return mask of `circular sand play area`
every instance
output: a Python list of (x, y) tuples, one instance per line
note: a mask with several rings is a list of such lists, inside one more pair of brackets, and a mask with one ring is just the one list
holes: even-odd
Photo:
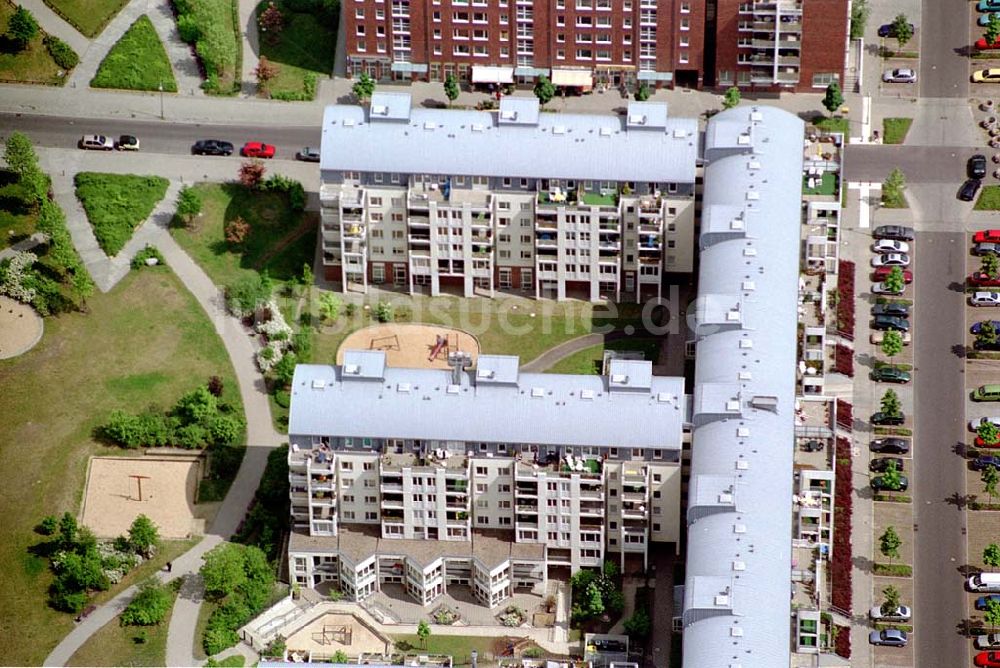
[(32, 307), (5, 296), (0, 296), (0, 359), (12, 358), (22, 354), (36, 345), (41, 338), (44, 330), (44, 323), (42, 318)]
[(384, 350), (387, 366), (414, 368), (449, 368), (447, 362), (449, 352), (463, 352), (471, 354), (473, 366), (477, 361), (480, 349), (477, 339), (464, 331), (448, 327), (420, 324), (401, 324), (392, 323), (368, 327), (350, 334), (341, 345), (337, 353), (337, 364), (343, 364), (344, 350)]

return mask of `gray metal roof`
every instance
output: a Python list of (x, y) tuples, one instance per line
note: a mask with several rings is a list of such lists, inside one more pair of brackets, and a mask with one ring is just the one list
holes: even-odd
[[(370, 116), (362, 107), (346, 105), (327, 106), (324, 113), (321, 158), (323, 171), (352, 171), (415, 174), (444, 174), (526, 178), (547, 178), (694, 183), (699, 141), (696, 119), (663, 119), (662, 129), (626, 130), (626, 117), (559, 113), (538, 113), (536, 100), (528, 98), (506, 98), (499, 114), (488, 112), (408, 108), (406, 120), (385, 121), (382, 117)], [(388, 115), (403, 117), (403, 102), (383, 96), (378, 102)], [(517, 117), (502, 120), (505, 109)]]
[[(699, 291), (708, 297), (702, 311), (706, 319), (698, 330), (693, 417), (694, 422), (688, 516), (689, 530), (685, 592), (683, 665), (687, 668), (774, 668), (790, 665), (790, 592), (796, 338), (803, 122), (787, 112), (767, 107), (743, 106), (718, 114), (707, 124), (704, 208), (722, 219), (702, 229)], [(759, 223), (736, 235), (719, 234), (736, 211), (747, 210)], [(740, 318), (732, 322), (722, 312), (735, 302), (740, 304)], [(736, 411), (730, 411), (735, 390), (739, 392)]]
[[(629, 391), (611, 391), (609, 377), (553, 374), (519, 373), (514, 384), (478, 381), (476, 372), (462, 372), (460, 384), (454, 384), (450, 370), (384, 367), (381, 381), (360, 382), (344, 375), (344, 367), (321, 365), (297, 365), (293, 381), (289, 428), (289, 436), (329, 436), (545, 444), (558, 445), (680, 449), (687, 411), (683, 377), (651, 377), (651, 362), (629, 362), (630, 378), (647, 386)], [(517, 358), (482, 356), (487, 362)], [(385, 355), (380, 351), (364, 351), (369, 356)], [(500, 374), (509, 378), (509, 368)]]

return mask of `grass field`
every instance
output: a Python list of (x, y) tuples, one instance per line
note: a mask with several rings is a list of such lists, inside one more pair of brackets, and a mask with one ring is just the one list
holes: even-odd
[(913, 121), (911, 118), (885, 118), (883, 121), (883, 144), (902, 144)]
[(212, 94), (231, 95), (238, 92), (240, 84), (241, 53), (240, 28), (236, 24), (239, 4), (233, 0), (189, 0), (182, 3), (174, 3), (173, 7), (178, 13), (178, 24), (190, 26), (181, 32), (181, 37), (195, 48), (202, 65), (204, 75), (208, 79), (202, 84), (205, 91)]
[(86, 36), (92, 38), (98, 35), (108, 23), (126, 5), (128, 0), (45, 0), (46, 4)]
[(161, 84), (165, 92), (177, 92), (176, 81), (165, 49), (148, 16), (143, 15), (138, 18), (107, 54), (90, 84), (92, 87), (150, 91), (158, 90)]
[(660, 343), (657, 339), (625, 339), (587, 348), (562, 359), (545, 372), (550, 373), (600, 375), (605, 350), (617, 350), (640, 351), (644, 354), (644, 359), (657, 363), (659, 353)]
[[(175, 238), (212, 279), (216, 285), (227, 285), (256, 271), (267, 270), (272, 279), (283, 281), (301, 275), (303, 264), (312, 264), (315, 251), (317, 218), (315, 213), (297, 212), (292, 211), (284, 194), (272, 192), (252, 192), (238, 183), (199, 184), (195, 187), (203, 199), (202, 215), (188, 228), (175, 227), (172, 232)], [(238, 216), (242, 217), (252, 227), (248, 237), (238, 248), (225, 241), (224, 225)], [(310, 230), (275, 254), (275, 244), (305, 224), (311, 225)]]
[(471, 665), (471, 651), (476, 650), (481, 658), (492, 654), (495, 637), (436, 635), (432, 633), (425, 644), (414, 634), (410, 635), (404, 634), (390, 636), (396, 644), (396, 648), (400, 651), (416, 651), (429, 654), (446, 654), (452, 656), (455, 665)]
[(974, 207), (977, 210), (1000, 210), (1000, 186), (994, 185), (987, 185), (982, 188)]
[(29, 83), (63, 84), (66, 78), (58, 76), (61, 69), (53, 59), (43, 41), (44, 35), (41, 31), (23, 50), (17, 48), (6, 36), (9, 20), (17, 7), (7, 0), (0, 0), (0, 80)]
[[(173, 607), (159, 625), (145, 627), (135, 626), (122, 626), (118, 615), (88, 639), (80, 649), (75, 652), (66, 665), (73, 666), (166, 666), (166, 646), (170, 617)], [(177, 593), (171, 588), (173, 600), (176, 600)]]
[[(261, 54), (280, 67), (278, 76), (270, 81), (269, 88), (272, 94), (285, 92), (296, 93), (303, 91), (305, 74), (312, 73), (321, 78), (329, 77), (332, 71), (336, 46), (336, 25), (322, 20), (313, 13), (293, 12), (278, 2), (284, 16), (285, 26), (277, 42), (271, 43), (263, 33), (260, 42)], [(258, 16), (266, 8), (269, 0), (258, 4)]]
[(4, 248), (17, 241), (29, 236), (36, 231), (38, 214), (24, 204), (24, 198), (20, 195), (26, 191), (23, 186), (16, 182), (17, 178), (14, 173), (4, 170), (0, 170), (0, 248)]
[(75, 176), (76, 196), (80, 201), (94, 230), (97, 240), (104, 251), (110, 256), (117, 255), (130, 239), (135, 228), (146, 220), (166, 192), (168, 181), (162, 177), (121, 174), (108, 174), (89, 172), (80, 172)]
[(88, 458), (96, 454), (121, 454), (121, 450), (105, 447), (93, 438), (94, 431), (115, 407), (139, 411), (149, 405), (168, 407), (181, 395), (216, 374), (224, 379), (227, 400), (242, 410), (233, 369), (212, 325), (196, 302), (168, 269), (150, 269), (128, 274), (109, 294), (95, 294), (89, 301), (89, 313), (71, 313), (47, 320), (45, 335), (37, 347), (21, 357), (0, 361), (0, 414), (7, 416), (0, 424), (0, 516), (4, 517), (4, 540), (0, 546), (0, 583), (5, 603), (0, 609), (0, 627), (6, 637), (19, 639), (6, 645), (4, 661), (12, 665), (40, 665), (47, 653), (73, 626), (72, 617), (48, 608), (46, 589), (52, 579), (44, 560), (27, 552), (40, 538), (32, 529), (43, 516), (79, 510)]
[(832, 117), (818, 116), (813, 118), (813, 124), (819, 128), (828, 132), (834, 132), (848, 134), (849, 130), (849, 124), (848, 119), (840, 117)]

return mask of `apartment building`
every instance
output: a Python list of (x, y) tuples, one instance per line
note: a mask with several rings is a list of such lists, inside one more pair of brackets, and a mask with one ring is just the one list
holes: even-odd
[(447, 289), (466, 297), (494, 296), (497, 290), (561, 299), (573, 296), (595, 301), (660, 298), (664, 274), (693, 270), (694, 191), (699, 139), (696, 119), (670, 119), (666, 104), (632, 102), (625, 116), (542, 114), (535, 98), (505, 97), (498, 113), (415, 109), (408, 94), (376, 93), (369, 108), (344, 105), (329, 106), (324, 113), (320, 188), (323, 258), (326, 279), (341, 282), (344, 290), (367, 291), (370, 284), (390, 284), (410, 293), (440, 294)]
[(676, 550), (680, 535), (680, 454), (689, 411), (682, 378), (653, 376), (650, 361), (612, 360), (607, 377), (521, 373), (518, 357), (481, 355), (475, 370), (464, 370), (459, 362), (450, 370), (388, 368), (383, 351), (346, 351), (343, 366), (299, 365), (295, 371), (289, 426), (289, 474), (293, 531), (289, 543), (290, 578), (304, 587), (330, 582), (352, 600), (364, 600), (387, 582), (400, 583), (415, 600), (428, 605), (452, 586), (467, 586), (484, 605), (495, 608), (518, 588), (543, 588), (551, 568), (599, 567), (606, 558), (619, 560), (622, 566), (644, 568), (654, 545)]
[(344, 0), (342, 20), (346, 23), (348, 72), (353, 76), (365, 72), (378, 79), (443, 81), (449, 74), (472, 84), (529, 84), (543, 74), (558, 86), (584, 91), (644, 83), (657, 86), (726, 87), (733, 85), (760, 90), (810, 90), (827, 85), (832, 77), (843, 79), (848, 41), (850, 0), (562, 0), (543, 2), (516, 0)]

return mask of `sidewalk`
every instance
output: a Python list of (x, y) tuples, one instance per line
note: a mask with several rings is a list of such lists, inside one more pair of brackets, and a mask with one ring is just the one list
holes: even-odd
[(84, 36), (52, 10), (41, 0), (20, 0), (17, 4), (26, 8), (34, 15), (42, 29), (47, 33), (55, 36), (68, 44), (81, 58), (89, 47), (90, 39)]

